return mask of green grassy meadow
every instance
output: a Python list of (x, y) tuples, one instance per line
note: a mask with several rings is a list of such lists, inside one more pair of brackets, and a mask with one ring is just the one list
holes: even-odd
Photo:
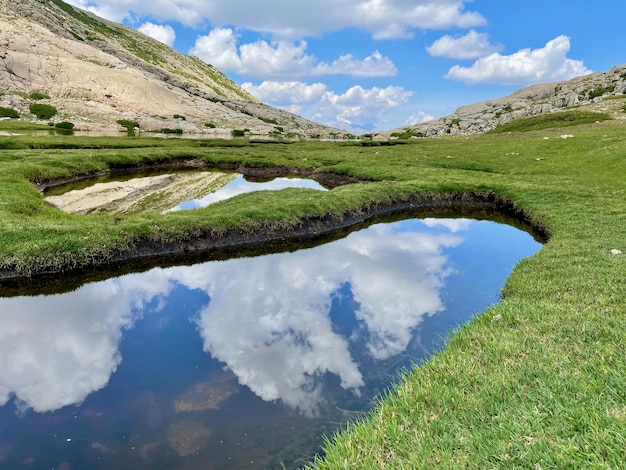
[[(436, 200), (450, 194), (493, 193), (510, 201), (551, 236), (540, 252), (517, 265), (502, 291), (502, 301), (479, 315), (450, 338), (445, 349), (400, 379), (396, 388), (377, 402), (372, 412), (327, 441), (325, 455), (310, 465), (316, 469), (511, 468), (623, 468), (626, 461), (626, 121), (610, 120), (583, 125), (473, 136), (418, 139), (386, 145), (355, 142), (256, 143), (248, 141), (207, 141), (186, 139), (0, 136), (0, 270), (27, 275), (105, 263), (113, 254), (131, 250), (141, 240), (170, 243), (208, 234), (218, 235), (235, 226), (250, 233), (299, 227), (306, 218), (329, 217), (339, 222), (350, 214), (364, 214), (380, 205), (421, 195)], [(45, 203), (35, 184), (98, 173), (112, 168), (157, 164), (198, 158), (209, 164), (227, 164), (259, 167), (280, 166), (343, 174), (372, 181), (339, 187), (327, 192), (299, 189), (245, 194), (200, 210), (166, 214), (148, 213), (119, 216), (82, 216), (66, 214)]]

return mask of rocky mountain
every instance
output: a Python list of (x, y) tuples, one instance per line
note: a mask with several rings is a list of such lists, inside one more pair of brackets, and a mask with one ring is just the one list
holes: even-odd
[(626, 119), (624, 108), (626, 101), (614, 97), (626, 97), (626, 65), (619, 65), (604, 73), (598, 72), (565, 81), (539, 84), (522, 88), (507, 96), (500, 98), (460, 107), (452, 114), (439, 119), (420, 124), (397, 128), (378, 134), (375, 138), (384, 139), (399, 135), (430, 136), (453, 135), (468, 135), (488, 131), (499, 125), (521, 118), (546, 113), (556, 112), (567, 109), (580, 108), (587, 110), (607, 113), (618, 119)]
[(121, 24), (108, 21), (58, 0), (0, 0), (0, 107), (15, 109), (23, 118), (36, 119), (29, 111), (32, 102), (54, 106), (59, 112), (51, 121), (69, 121), (82, 130), (119, 130), (118, 120), (137, 122), (142, 130), (181, 129), (186, 132), (199, 132), (215, 136), (230, 135), (231, 130), (249, 130), (252, 134), (312, 137), (339, 137), (346, 132), (326, 127), (291, 113), (273, 108), (260, 102), (215, 68), (197, 58), (178, 53), (165, 45)]

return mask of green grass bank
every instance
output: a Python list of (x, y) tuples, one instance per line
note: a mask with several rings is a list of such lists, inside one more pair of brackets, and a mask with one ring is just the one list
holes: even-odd
[[(324, 458), (313, 463), (310, 468), (543, 468), (621, 468), (626, 460), (626, 146), (626, 125), (618, 120), (576, 126), (478, 136), (419, 139), (397, 145), (321, 142), (270, 143), (161, 139), (0, 136), (0, 272), (24, 275), (102, 264), (145, 243), (174, 244), (198, 237), (216, 238), (234, 228), (246, 234), (295, 231), (306, 220), (330, 220), (338, 223), (397, 200), (445, 200), (452, 194), (495, 194), (509, 201), (550, 234), (550, 240), (538, 254), (518, 264), (505, 285), (500, 303), (483, 312), (449, 339), (446, 349), (403, 377), (395, 389), (377, 403), (371, 413), (327, 441)], [(69, 179), (114, 169), (194, 160), (213, 165), (286, 168), (347, 175), (372, 182), (339, 187), (325, 193), (300, 189), (246, 194), (199, 210), (168, 214), (148, 213), (123, 216), (79, 216), (64, 213), (46, 204), (36, 185), (59, 179)]]

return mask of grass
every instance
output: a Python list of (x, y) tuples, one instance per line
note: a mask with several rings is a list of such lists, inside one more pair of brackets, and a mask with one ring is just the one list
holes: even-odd
[(612, 119), (608, 114), (583, 110), (570, 110), (566, 111), (560, 111), (550, 114), (542, 114), (525, 118), (517, 119), (507, 123), (498, 126), (490, 132), (494, 133), (513, 132), (524, 132), (532, 130), (539, 130), (560, 127), (566, 127), (592, 123)]
[[(494, 193), (512, 202), (551, 235), (541, 252), (519, 263), (506, 283), (500, 301), (449, 337), (446, 348), (399, 379), (397, 385), (375, 404), (372, 411), (327, 440), (324, 455), (309, 465), (315, 469), (512, 468), (621, 468), (626, 458), (626, 254), (612, 254), (613, 249), (626, 253), (626, 133), (620, 120), (567, 127), (573, 138), (561, 139), (562, 128), (462, 137), (419, 139), (403, 145), (363, 146), (358, 143), (298, 142), (286, 146), (244, 141), (208, 141), (117, 138), (113, 139), (1, 137), (0, 152), (0, 267), (28, 274), (42, 269), (67, 268), (105, 260), (142, 239), (168, 243), (238, 227), (249, 233), (299, 227), (305, 218), (331, 217), (339, 221), (352, 214), (363, 214), (377, 205), (420, 195), (436, 199), (452, 193)], [(300, 190), (247, 194), (199, 210), (163, 215), (153, 213), (124, 216), (73, 216), (46, 205), (33, 183), (99, 172), (108, 168), (142, 165), (192, 158), (215, 164), (298, 167), (340, 173), (374, 181), (368, 184), (344, 186), (322, 193)]]

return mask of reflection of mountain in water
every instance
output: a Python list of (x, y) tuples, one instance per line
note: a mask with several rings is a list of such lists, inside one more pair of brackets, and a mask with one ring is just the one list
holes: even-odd
[(324, 191), (326, 189), (316, 181), (308, 179), (283, 177), (275, 178), (264, 181), (252, 181), (248, 178), (240, 175), (233, 179), (218, 190), (197, 198), (187, 200), (165, 212), (184, 210), (198, 209), (223, 200), (229, 199), (238, 195), (262, 190), (275, 191), (288, 188), (309, 188)]
[[(404, 352), (414, 336), (415, 329), (425, 317), (445, 310), (442, 295), (445, 280), (459, 269), (448, 257), (448, 250), (461, 246), (465, 238), (440, 227), (428, 230), (419, 220), (374, 226), (327, 245), (296, 252), (151, 271), (88, 285), (74, 292), (57, 296), (0, 299), (0, 404), (5, 404), (14, 394), (19, 407), (43, 412), (82, 402), (90, 393), (104, 388), (121, 361), (119, 346), (124, 330), (133, 327), (145, 314), (146, 305), (157, 311), (160, 306), (176, 302), (178, 313), (195, 320), (205, 350), (232, 370), (240, 383), (265, 400), (279, 400), (305, 414), (314, 414), (324, 400), (328, 377), (335, 377), (336, 386), (358, 395), (365, 384), (364, 362), (383, 361)], [(213, 385), (199, 383), (196, 389), (178, 392), (181, 409), (201, 401), (210, 412), (236, 391), (226, 383), (218, 391)], [(209, 297), (200, 309), (186, 310), (186, 300), (168, 296), (179, 286)], [(524, 256), (538, 248), (529, 235), (507, 226), (494, 224), (498, 238), (520, 233), (532, 246)], [(507, 269), (522, 255), (515, 252), (506, 263)], [(460, 227), (451, 226), (454, 231), (468, 228), (469, 220)]]

